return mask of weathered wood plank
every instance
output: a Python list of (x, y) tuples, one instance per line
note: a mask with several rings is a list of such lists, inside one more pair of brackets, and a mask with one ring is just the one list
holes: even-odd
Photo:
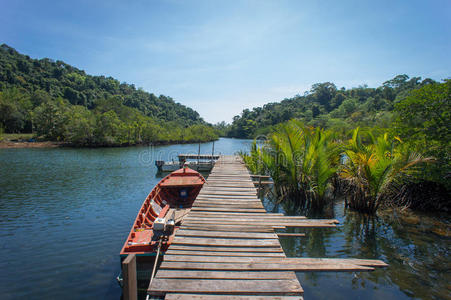
[(235, 199), (231, 198), (233, 199), (197, 199), (195, 202), (195, 204), (201, 203), (218, 204), (224, 203), (229, 204), (237, 204), (237, 207), (242, 204), (263, 204), (257, 199)]
[[(325, 224), (331, 224), (335, 225), (339, 222), (335, 220), (311, 219), (299, 218), (266, 218), (268, 219), (261, 218), (257, 218), (247, 217), (247, 219), (255, 219), (256, 222), (251, 225), (262, 225), (259, 223), (269, 224), (273, 225), (274, 224), (320, 224), (318, 225)], [(242, 224), (240, 218), (222, 218), (221, 222), (224, 224)], [(197, 217), (189, 217), (199, 223), (211, 223), (216, 221), (211, 218)], [(218, 219), (221, 219), (219, 216)]]
[[(276, 227), (266, 226), (242, 226), (214, 225), (210, 225), (206, 226), (205, 224), (195, 225), (184, 224), (183, 227), (185, 229), (192, 230), (215, 231), (231, 231), (252, 232), (273, 233)], [(283, 229), (286, 227), (278, 227), (277, 228)]]
[(210, 300), (270, 300), (268, 299), (277, 300), (303, 300), (303, 296), (274, 296), (276, 295), (268, 296), (263, 296), (227, 295), (220, 295), (214, 294), (216, 295), (206, 294), (188, 294), (172, 293), (166, 294), (165, 300), (170, 300)]
[(221, 246), (223, 247), (215, 246), (206, 246), (188, 245), (190, 246), (184, 245), (176, 245), (172, 244), (169, 248), (171, 250), (179, 250), (200, 251), (223, 252), (257, 252), (276, 253), (278, 252), (283, 253), (283, 250), (279, 244), (277, 247), (263, 247), (265, 248), (257, 247), (239, 247)]
[(208, 194), (204, 195), (200, 193), (197, 198), (198, 199), (203, 198), (207, 198), (211, 199), (216, 198), (223, 198), (228, 199), (232, 198), (241, 199), (258, 199), (256, 195), (214, 195)]
[(213, 179), (209, 178), (206, 184), (207, 186), (212, 187), (234, 187), (239, 186), (254, 187), (253, 181), (249, 180), (243, 180), (245, 179), (238, 181), (229, 180)]
[(274, 233), (261, 233), (251, 232), (253, 233), (245, 232), (237, 232), (211, 231), (193, 230), (181, 229), (176, 232), (176, 236), (182, 236), (205, 237), (218, 237), (235, 238), (258, 239), (274, 239), (278, 236)]
[(253, 186), (240, 185), (230, 186), (225, 187), (223, 186), (218, 185), (214, 186), (208, 184), (204, 186), (202, 190), (205, 192), (206, 191), (236, 191), (240, 192), (245, 191), (243, 192), (250, 191), (254, 191), (257, 189)]
[(218, 204), (223, 204), (221, 203), (230, 204), (239, 204), (237, 205), (244, 204), (262, 204), (260, 200), (254, 199), (197, 199), (195, 202), (195, 204), (201, 203)]
[(197, 251), (179, 250), (167, 250), (165, 254), (166, 256), (169, 255), (185, 255), (208, 256), (227, 256), (250, 257), (285, 257), (285, 254), (280, 252), (273, 253), (271, 252), (265, 253), (267, 252), (244, 252), (228, 251), (230, 252), (222, 251), (224, 252), (216, 251), (203, 251), (195, 250)]
[(136, 259), (136, 254), (129, 254), (122, 263), (123, 285), (123, 296), (124, 300), (136, 300), (138, 296), (137, 282)]
[(287, 220), (288, 221), (297, 221), (302, 220), (300, 221), (308, 220), (304, 217), (300, 217), (280, 216), (262, 215), (258, 216), (244, 215), (231, 215), (233, 216), (227, 215), (228, 216), (214, 215), (213, 216), (209, 215), (195, 214), (191, 213), (189, 216), (189, 219), (194, 220), (208, 220), (213, 219), (218, 221), (235, 219), (235, 218), (240, 220), (259, 221), (269, 220), (272, 221), (279, 221), (279, 220), (283, 221)]
[(301, 295), (303, 291), (299, 283), (296, 279), (274, 280), (246, 280), (215, 280), (193, 279), (167, 279), (155, 278), (148, 291), (151, 295), (159, 295), (163, 293), (174, 292), (184, 293), (191, 292), (231, 294), (270, 295)]
[(278, 233), (280, 232), (276, 233), (279, 237), (305, 237), (305, 234), (303, 233)]
[(206, 223), (199, 223), (195, 221), (188, 221), (183, 224), (183, 228), (191, 227), (188, 229), (193, 229), (192, 227), (196, 227), (202, 230), (216, 230), (213, 228), (218, 228), (217, 231), (222, 231), (226, 228), (233, 231), (241, 230), (245, 231), (246, 230), (253, 232), (259, 232), (253, 229), (265, 229), (269, 228), (273, 229), (275, 228), (280, 229), (284, 229), (287, 227), (283, 225), (278, 225), (266, 224), (262, 223), (258, 225), (244, 224), (224, 224), (216, 222)]
[(253, 271), (292, 271), (305, 272), (332, 271), (336, 272), (341, 271), (373, 271), (375, 268), (346, 263), (314, 264), (304, 264), (268, 263), (217, 263), (195, 262), (180, 262), (164, 261), (159, 268), (164, 269), (180, 269), (203, 270), (211, 270), (226, 271), (230, 270)]
[(157, 274), (157, 278), (170, 278), (203, 279), (277, 279), (296, 279), (295, 272), (282, 272), (278, 271), (260, 272), (253, 272), (245, 271), (247, 272), (233, 271), (202, 271), (180, 270), (160, 270)]
[(260, 212), (265, 212), (267, 211), (263, 208), (259, 209), (251, 209), (233, 208), (200, 208), (194, 207), (190, 210), (193, 211), (215, 211), (234, 212), (255, 212), (262, 213)]
[[(288, 221), (276, 220), (266, 219), (268, 220), (257, 221), (253, 221), (253, 224), (263, 226), (269, 226), (276, 227), (274, 226), (293, 227), (311, 228), (314, 227), (336, 227), (335, 223), (325, 222), (305, 222), (301, 220), (295, 221)], [(219, 223), (214, 220), (193, 220), (185, 219), (182, 224), (199, 225), (214, 225)], [(243, 222), (239, 220), (229, 220), (227, 221), (222, 221), (221, 224), (224, 225), (241, 225)]]
[(234, 216), (238, 215), (243, 216), (276, 216), (278, 217), (285, 216), (281, 213), (249, 213), (231, 212), (190, 212), (190, 215), (197, 216), (223, 216), (225, 217), (230, 216)]
[(244, 246), (249, 247), (276, 247), (280, 245), (278, 239), (231, 239), (209, 238), (198, 238), (178, 237), (176, 236), (173, 241), (173, 245), (189, 245), (212, 246), (223, 246), (240, 247)]
[(260, 208), (264, 208), (262, 204), (260, 203), (243, 203), (239, 204), (235, 203), (222, 203), (222, 204), (207, 202), (201, 203), (203, 202), (199, 202), (194, 204), (193, 207), (198, 208), (208, 207), (219, 208), (232, 208), (232, 209), (238, 206), (238, 207), (243, 208), (255, 208), (259, 209)]
[(192, 262), (233, 263), (250, 263), (273, 264), (308, 265), (325, 265), (338, 264), (347, 265), (345, 264), (372, 267), (385, 267), (388, 265), (379, 260), (355, 259), (334, 259), (312, 258), (294, 258), (278, 257), (274, 258), (262, 257), (243, 257), (221, 256), (207, 256), (175, 255), (165, 256), (164, 261)]

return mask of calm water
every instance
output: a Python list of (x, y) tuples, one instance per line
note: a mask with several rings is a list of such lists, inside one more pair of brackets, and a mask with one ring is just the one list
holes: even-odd
[[(140, 206), (150, 190), (160, 179), (153, 164), (155, 159), (169, 160), (178, 153), (197, 153), (197, 145), (173, 145), (175, 146), (92, 149), (0, 149), (0, 256), (0, 299), (81, 299), (120, 299), (121, 291), (115, 280), (120, 268), (118, 254)], [(450, 225), (447, 217), (410, 215), (394, 220), (391, 215), (369, 220), (352, 213), (346, 213), (339, 201), (325, 216), (339, 219), (341, 223), (337, 229), (297, 230), (308, 233), (306, 238), (283, 238), (281, 243), (289, 256), (381, 258), (391, 264), (389, 268), (370, 273), (315, 273), (297, 274), (305, 291), (305, 299), (357, 299), (450, 298), (451, 264), (449, 255), (450, 243), (449, 235)], [(222, 139), (215, 143), (215, 153), (230, 154), (249, 147), (249, 141), (229, 139)], [(269, 201), (265, 201), (266, 208), (294, 214), (289, 208), (276, 207)], [(202, 144), (201, 153), (211, 153), (211, 143)]]

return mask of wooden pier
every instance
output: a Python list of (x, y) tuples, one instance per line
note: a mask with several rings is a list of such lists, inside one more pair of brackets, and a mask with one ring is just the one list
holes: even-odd
[(172, 244), (166, 253), (155, 277), (149, 286), (148, 293), (155, 296), (165, 296), (165, 299), (302, 299), (303, 291), (294, 271), (370, 271), (377, 267), (387, 266), (384, 262), (376, 260), (352, 259), (296, 258), (286, 258), (274, 228), (297, 227), (334, 227), (337, 220), (313, 220), (300, 216), (286, 216), (276, 213), (267, 213), (257, 195), (257, 191), (249, 173), (239, 156), (222, 156), (217, 162), (189, 213), (185, 216)]

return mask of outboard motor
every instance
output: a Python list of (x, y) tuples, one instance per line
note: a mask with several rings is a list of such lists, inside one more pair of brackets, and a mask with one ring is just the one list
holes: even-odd
[(160, 171), (162, 171), (162, 166), (166, 163), (163, 161), (157, 160), (156, 159), (155, 164), (157, 167), (158, 171), (162, 172)]

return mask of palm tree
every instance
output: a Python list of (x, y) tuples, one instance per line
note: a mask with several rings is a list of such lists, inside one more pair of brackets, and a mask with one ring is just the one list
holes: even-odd
[(348, 195), (350, 196), (349, 206), (354, 209), (373, 214), (383, 202), (385, 194), (406, 176), (410, 176), (418, 170), (414, 167), (422, 163), (429, 162), (433, 158), (424, 158), (420, 155), (411, 151), (405, 147), (398, 145), (402, 141), (398, 138), (392, 138), (386, 133), (376, 136), (370, 133), (368, 134), (369, 142), (366, 146), (363, 142), (359, 127), (353, 131), (352, 136), (345, 151), (346, 161), (340, 172), (340, 176), (349, 183)]
[(251, 171), (258, 170), (257, 166), (261, 166), (260, 171), (270, 175), (273, 179), (276, 193), (279, 197), (292, 199), (302, 206), (309, 206), (322, 207), (325, 203), (325, 196), (330, 184), (330, 180), (336, 173), (340, 152), (332, 133), (318, 128), (316, 129), (306, 127), (299, 121), (293, 120), (277, 126), (264, 145), (259, 147), (253, 142), (250, 155), (243, 157)]
[(319, 128), (313, 129), (306, 128), (305, 131), (304, 147), (300, 162), (300, 179), (299, 179), (306, 197), (313, 206), (320, 207), (324, 206), (326, 193), (330, 187), (332, 177), (336, 174), (339, 158), (340, 151), (338, 145), (335, 141), (334, 134), (330, 131), (325, 131)]

